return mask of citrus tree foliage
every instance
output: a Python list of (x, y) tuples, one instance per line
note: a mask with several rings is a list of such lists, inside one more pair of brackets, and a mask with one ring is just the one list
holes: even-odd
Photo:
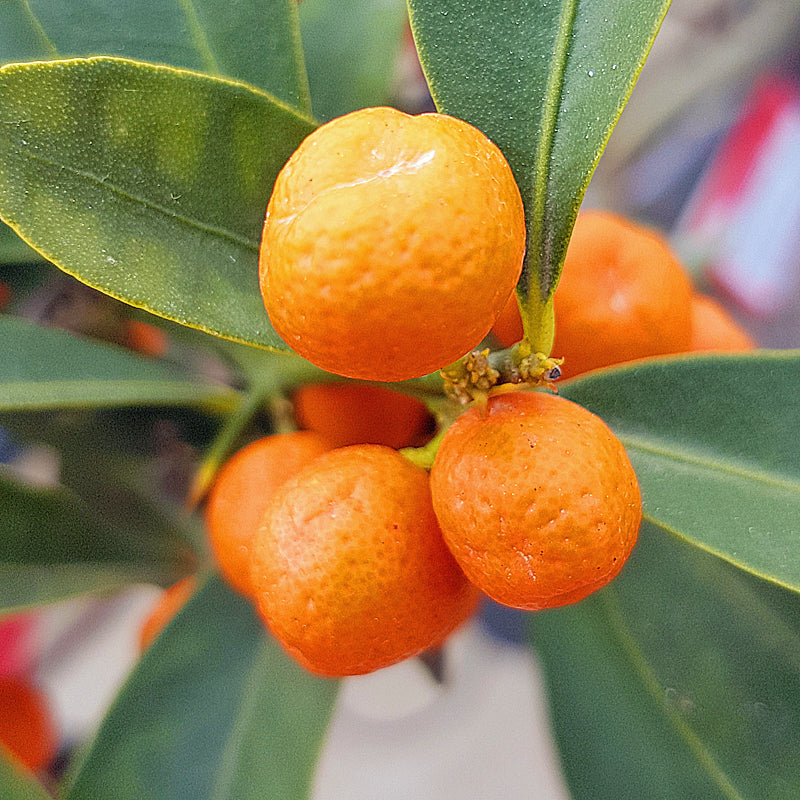
[[(105, 2), (14, 0), (0, 4), (0, 232), (0, 277), (23, 296), (48, 272), (45, 261), (151, 316), (191, 358), (153, 360), (11, 316), (0, 316), (0, 424), (21, 441), (46, 442), (60, 454), (59, 485), (34, 487), (0, 471), (0, 606), (7, 611), (145, 580), (165, 585), (208, 561), (197, 513), (155, 494), (137, 438), (144, 420), (167, 413), (201, 427), (205, 460), (193, 484), (197, 500), (220, 461), (271, 397), (320, 373), (287, 353), (262, 308), (256, 274), (261, 224), (274, 177), (301, 140), (321, 121), (359, 106), (393, 102), (395, 56), (408, 17), (433, 100), (439, 109), (472, 122), (498, 143), (512, 166), (527, 210), (528, 253), (518, 295), (531, 327), (546, 314), (583, 193), (668, 8), (665, 0), (412, 0), (347, 0), (252, 0), (248, 3)], [(605, 418), (628, 449), (642, 485), (646, 523), (631, 562), (611, 587), (571, 608), (529, 616), (530, 640), (545, 665), (561, 760), (573, 795), (586, 800), (789, 797), (800, 795), (800, 710), (796, 681), (800, 636), (798, 520), (800, 516), (800, 354), (788, 353), (674, 358), (611, 370), (564, 385), (561, 392)], [(287, 660), (243, 603), (212, 575), (134, 670), (93, 742), (63, 783), (64, 798), (306, 798), (337, 684), (311, 678)], [(1, 761), (0, 794), (13, 800), (45, 796), (33, 779)], [(229, 365), (228, 381), (211, 380), (195, 367), (204, 352)], [(420, 394), (439, 391), (435, 378), (412, 387)]]

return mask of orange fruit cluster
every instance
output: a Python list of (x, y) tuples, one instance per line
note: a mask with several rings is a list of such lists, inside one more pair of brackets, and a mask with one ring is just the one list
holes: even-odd
[[(325, 382), (297, 389), (291, 398), (299, 432), (273, 435), (245, 447), (222, 466), (205, 511), (211, 548), (226, 581), (249, 599), (283, 647), (311, 672), (330, 677), (370, 672), (438, 646), (472, 614), (482, 593), (512, 607), (536, 610), (577, 602), (617, 576), (636, 543), (642, 510), (638, 481), (621, 443), (600, 419), (575, 403), (537, 391), (496, 394), (466, 410), (425, 447), (427, 470), (397, 448), (422, 445), (434, 434), (432, 417), (420, 402), (388, 388), (350, 382)], [(303, 142), (276, 180), (264, 223), (258, 281), (274, 330), (303, 357), (334, 374), (369, 381), (402, 381), (444, 368), (476, 346), (490, 331), (520, 277), (525, 243), (524, 213), (515, 180), (502, 154), (482, 133), (458, 120), (438, 114), (410, 117), (388, 108), (360, 110), (321, 127)], [(586, 216), (578, 228), (565, 273), (580, 272), (581, 253), (599, 254), (599, 262), (614, 264), (614, 278), (594, 274), (595, 294), (611, 297), (611, 306), (635, 307), (628, 335), (644, 345), (634, 358), (656, 348), (689, 347), (692, 287), (658, 238)], [(664, 264), (628, 296), (618, 296), (641, 261)], [(647, 321), (635, 298), (637, 291), (664, 299), (658, 323)], [(589, 365), (596, 361), (593, 342), (581, 348)], [(578, 292), (591, 297), (587, 282)]]
[(265, 306), (275, 330), (294, 351), (329, 372), (363, 380), (400, 381), (434, 372), (466, 354), (486, 336), (520, 276), (525, 245), (524, 209), (517, 185), (502, 152), (481, 132), (461, 120), (437, 113), (410, 116), (391, 108), (366, 108), (324, 124), (304, 140), (277, 177), (268, 206), (260, 248), (259, 279)]
[(456, 564), (444, 543), (432, 508), (427, 472), (408, 461), (394, 449), (419, 441), (431, 420), (421, 402), (379, 386), (328, 383), (304, 387), (294, 394), (295, 414), (309, 430), (267, 436), (242, 448), (223, 465), (211, 490), (205, 512), (209, 541), (221, 573), (231, 587), (251, 600), (282, 645), (312, 672), (331, 676), (369, 672), (436, 646), (473, 613), (479, 594)]
[(264, 519), (254, 547), (252, 579), (259, 612), (285, 647), (312, 672), (325, 675), (356, 675), (389, 665), (437, 645), (472, 613), (479, 595), (460, 570), (443, 540), (433, 508), (427, 473), (390, 448), (378, 445), (356, 445), (335, 450), (318, 458), (278, 489)]
[[(316, 675), (339, 676), (370, 672), (439, 645), (472, 614), (481, 593), (516, 608), (540, 609), (577, 601), (617, 575), (635, 543), (642, 512), (637, 480), (621, 444), (599, 418), (568, 400), (535, 391), (501, 394), (465, 412), (450, 427), (440, 442), (430, 475), (391, 447), (371, 443), (385, 426), (382, 416), (370, 408), (370, 401), (382, 409), (393, 399), (359, 384), (323, 384), (327, 388), (348, 387), (348, 393), (330, 392), (331, 401), (342, 400), (342, 415), (374, 420), (374, 429), (361, 428), (364, 443), (331, 444), (338, 431), (328, 428), (329, 440), (312, 430), (267, 436), (241, 449), (222, 467), (205, 508), (209, 539), (223, 576), (232, 587), (250, 599), (268, 627), (289, 653)], [(306, 408), (308, 427), (318, 427), (311, 403)], [(339, 418), (325, 409), (321, 421)], [(416, 429), (413, 417), (406, 438)]]
[[(695, 291), (689, 276), (664, 239), (654, 231), (604, 211), (586, 211), (579, 214), (568, 247), (562, 275), (554, 296), (556, 328), (553, 354), (564, 358), (563, 377), (573, 377), (595, 369), (653, 356), (701, 351), (743, 351), (755, 348), (753, 340), (718, 302)], [(510, 346), (522, 338), (522, 324), (516, 298), (512, 295), (495, 323), (493, 333), (503, 346)]]

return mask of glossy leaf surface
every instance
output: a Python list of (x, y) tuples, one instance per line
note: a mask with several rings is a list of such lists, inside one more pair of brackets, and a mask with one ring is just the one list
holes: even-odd
[(257, 254), (265, 210), (275, 176), (303, 137), (313, 129), (313, 123), (270, 97), (245, 86), (184, 71), (117, 59), (92, 59), (8, 66), (0, 70), (0, 216), (55, 264), (101, 291), (175, 321), (232, 339), (286, 350), (269, 323), (258, 289)]
[(690, 542), (775, 583), (800, 591), (800, 428), (800, 353), (793, 351), (724, 356), (701, 356), (655, 360), (597, 374), (562, 385), (560, 393), (582, 404), (605, 419), (625, 445), (640, 480), (646, 517)]
[(172, 65), (244, 81), (271, 93), (298, 108), (308, 111), (310, 104), (299, 38), (296, 4), (293, 0), (233, 0), (223, 3), (212, 0), (195, 0), (191, 3), (178, 0), (70, 0), (68, 8), (57, 0), (7, 0), (0, 5), (0, 63), (104, 54)]
[(290, 661), (267, 634), (248, 603), (234, 594), (213, 577), (175, 618), (142, 659), (104, 723), (65, 800), (205, 800), (245, 800), (270, 797), (292, 800), (307, 797), (313, 770), (335, 696), (337, 683), (314, 678)]
[[(47, 60), (63, 57), (105, 54), (188, 68), (243, 81), (269, 92), (305, 112), (310, 111), (310, 99), (299, 34), (296, 4), (293, 0), (242, 0), (220, 3), (210, 0), (188, 3), (177, 0), (132, 0), (128, 2), (71, 0), (68, 13), (64, 13), (64, 5), (56, 0), (11, 0), (0, 4), (0, 63)], [(39, 258), (0, 222), (0, 263), (17, 262)]]
[(574, 606), (532, 616), (532, 639), (545, 666), (554, 722), (563, 766), (575, 800), (681, 800), (692, 796), (707, 800), (796, 797), (800, 791), (800, 692), (796, 681), (800, 660), (800, 598), (743, 572), (646, 523), (639, 543), (621, 575), (606, 589)]
[(45, 603), (79, 594), (102, 591), (136, 581), (161, 581), (175, 572), (183, 554), (179, 543), (110, 524), (67, 488), (34, 486), (22, 482), (0, 470), (0, 560), (0, 606), (2, 610)]
[(114, 346), (82, 339), (59, 330), (42, 327), (16, 317), (0, 316), (0, 411), (15, 411), (136, 405), (193, 405), (220, 410), (232, 408), (237, 402), (237, 395), (227, 387), (210, 384), (177, 368), (171, 368), (162, 362), (140, 357)]
[(314, 113), (320, 120), (327, 120), (360, 108), (390, 103), (397, 78), (397, 61), (407, 17), (405, 0), (303, 0), (299, 7), (302, 32)]
[(483, 0), (408, 0), (412, 28), (437, 108), (474, 124), (502, 148), (516, 176), (526, 208), (528, 231), (527, 263), (519, 289), (525, 295), (538, 289), (546, 299), (554, 289), (574, 219), (590, 177), (612, 129), (630, 93), (669, 4), (669, 0), (509, 0), (488, 3)]

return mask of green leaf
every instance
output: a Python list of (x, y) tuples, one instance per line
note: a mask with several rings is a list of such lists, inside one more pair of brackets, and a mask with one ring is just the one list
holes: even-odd
[(0, 609), (5, 610), (50, 602), (74, 595), (99, 592), (133, 582), (161, 582), (176, 573), (187, 554), (179, 542), (110, 525), (96, 514), (78, 497), (66, 487), (34, 486), (21, 482), (0, 468)]
[(594, 168), (639, 74), (669, 4), (669, 0), (504, 0), (490, 3), (483, 0), (408, 0), (411, 22), (424, 70), (438, 109), (476, 125), (502, 149), (516, 176), (526, 208), (528, 239), (525, 269), (518, 288), (523, 307), (530, 303), (539, 315), (554, 291), (575, 217)]
[(747, 571), (800, 592), (800, 436), (800, 352), (782, 351), (738, 355), (696, 356), (654, 360), (603, 372), (562, 385), (561, 392), (604, 418), (626, 447), (641, 484), (646, 518)]
[[(247, 3), (220, 3), (215, 0), (201, 0), (190, 3), (171, 0), (132, 0), (128, 2), (71, 0), (67, 12), (63, 3), (52, 0), (11, 0), (0, 4), (0, 63), (46, 60), (67, 56), (82, 56), (100, 53), (188, 68), (245, 82), (271, 93), (308, 114), (311, 106), (300, 38), (296, 0), (257, 0)], [(19, 263), (41, 258), (0, 222), (0, 263)]]
[(277, 173), (314, 124), (272, 97), (239, 84), (184, 71), (112, 58), (95, 58), (58, 62), (10, 65), (0, 69), (0, 216), (58, 267), (106, 293), (180, 323), (235, 340), (286, 350), (270, 325), (259, 294), (257, 274), (258, 246), (267, 202)]
[(62, 331), (33, 324), (21, 318), (0, 315), (0, 411), (24, 411), (63, 408), (111, 407), (130, 405), (191, 405), (220, 411), (233, 409), (238, 403), (237, 394), (226, 386), (211, 384), (163, 362), (137, 356), (119, 347), (82, 339)]
[(0, 223), (0, 264), (20, 264), (43, 261), (41, 255), (30, 247), (16, 235), (16, 233), (5, 224)]
[(0, 747), (0, 796), (5, 800), (50, 800), (50, 796), (32, 774), (22, 768), (6, 756), (5, 752)]
[(304, 47), (314, 112), (318, 119), (328, 120), (359, 108), (390, 104), (397, 79), (397, 61), (401, 46), (407, 14), (404, 0), (303, 0), (299, 8)]
[(213, 578), (199, 591), (150, 648), (129, 680), (106, 719), (65, 800), (179, 800), (280, 798), (286, 800), (306, 798), (313, 770), (335, 696), (337, 683), (312, 677), (284, 655), (257, 620), (251, 606)]
[(41, 26), (34, 13), (30, 2), (23, 0), (10, 0), (0, 5), (0, 62), (5, 63), (20, 61), (41, 60), (58, 57), (58, 51)]
[(134, 584), (149, 583), (169, 585), (169, 576), (174, 576), (176, 572), (152, 569), (145, 566), (136, 567), (106, 566), (95, 564), (19, 565), (0, 564), (0, 615), (17, 612), (87, 595), (104, 595)]
[(0, 63), (55, 59), (60, 57), (105, 54), (182, 67), (246, 82), (271, 93), (299, 109), (309, 112), (310, 102), (300, 42), (295, 0), (252, 0), (246, 3), (220, 3), (215, 0), (129, 0), (123, 3), (112, 0), (70, 0), (68, 8), (57, 0), (8, 0), (0, 5)]
[(640, 541), (621, 575), (605, 590), (574, 606), (532, 616), (532, 638), (545, 669), (562, 764), (575, 800), (650, 800), (792, 798), (800, 794), (800, 692), (796, 681), (800, 661), (800, 598), (743, 572), (646, 524)]

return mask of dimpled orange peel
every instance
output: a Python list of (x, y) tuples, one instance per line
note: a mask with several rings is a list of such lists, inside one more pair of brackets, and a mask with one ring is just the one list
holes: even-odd
[(243, 596), (251, 595), (250, 577), (251, 545), (264, 512), (278, 486), (319, 455), (334, 447), (325, 437), (310, 431), (295, 431), (275, 434), (257, 439), (234, 453), (222, 466), (211, 489), (205, 514), (208, 537), (215, 559), (226, 582)]
[(265, 306), (275, 330), (292, 349), (321, 368), (348, 377), (382, 381), (405, 380), (434, 372), (463, 356), (486, 336), (520, 276), (525, 244), (524, 212), (518, 188), (502, 152), (480, 131), (463, 121), (436, 113), (411, 116), (391, 108), (377, 107), (354, 112), (323, 125), (304, 140), (277, 177), (268, 206), (260, 248), (259, 279)]
[(483, 592), (502, 604), (531, 611), (574, 603), (609, 582), (619, 572), (636, 542), (642, 511), (638, 481), (621, 443), (601, 419), (579, 405), (558, 396), (530, 391), (496, 395), (485, 407), (473, 406), (453, 423), (442, 440), (430, 475), (433, 504), (446, 542), (465, 573)]
[(480, 594), (462, 573), (443, 541), (431, 503), (428, 474), (394, 450), (380, 445), (354, 445), (322, 454), (277, 490), (252, 547), (253, 591), (260, 614), (279, 641), (305, 668), (320, 675), (339, 676), (367, 673), (415, 655), (439, 644), (472, 614)]

